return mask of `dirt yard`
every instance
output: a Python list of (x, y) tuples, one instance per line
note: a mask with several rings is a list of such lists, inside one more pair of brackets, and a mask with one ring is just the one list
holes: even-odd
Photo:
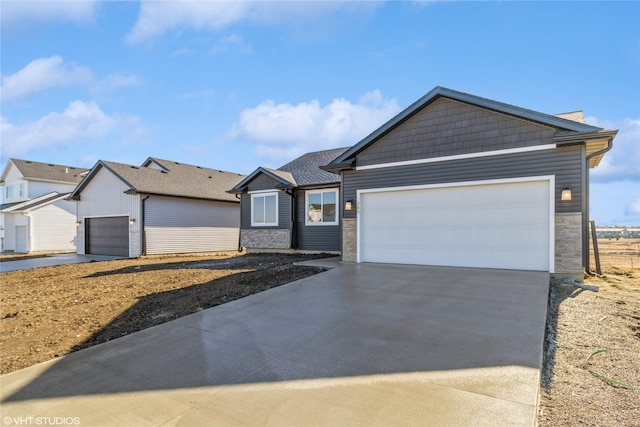
[[(40, 268), (31, 270), (0, 273), (0, 349), (0, 374), (7, 373), (211, 307), (318, 273), (320, 269), (294, 265), (292, 263), (323, 256), (259, 254), (236, 256), (238, 254), (208, 256), (153, 257)], [(11, 257), (3, 257), (3, 262), (10, 262)]]
[[(547, 341), (538, 420), (540, 426), (640, 426), (640, 239), (599, 239), (603, 277), (592, 277), (585, 279), (585, 284), (598, 287), (598, 293), (570, 285), (552, 282), (547, 330)], [(592, 267), (595, 271), (595, 264), (591, 256)]]

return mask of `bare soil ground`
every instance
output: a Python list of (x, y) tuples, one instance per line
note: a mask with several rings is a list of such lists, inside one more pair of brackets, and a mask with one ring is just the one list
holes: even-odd
[[(547, 332), (547, 341), (538, 420), (539, 426), (640, 426), (640, 239), (600, 239), (599, 244), (603, 277), (585, 277), (585, 285), (598, 286), (598, 293), (583, 289), (564, 283), (552, 282), (551, 286)], [(596, 269), (592, 257), (592, 270)]]
[[(17, 370), (189, 314), (318, 273), (319, 268), (292, 265), (294, 262), (322, 257), (323, 255), (234, 254), (196, 255), (145, 258), (47, 267), (30, 270), (0, 273), (0, 375)], [(1, 256), (3, 262), (21, 258)]]

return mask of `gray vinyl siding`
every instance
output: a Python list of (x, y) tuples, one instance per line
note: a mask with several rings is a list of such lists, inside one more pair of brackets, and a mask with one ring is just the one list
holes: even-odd
[(439, 98), (390, 131), (380, 139), (357, 155), (357, 165), (360, 166), (425, 158), (432, 158), (469, 153), (526, 147), (550, 143), (554, 133), (554, 128), (516, 118), (479, 107), (445, 98)]
[[(420, 185), (498, 179), (547, 175), (555, 175), (555, 199), (556, 213), (582, 213), (583, 151), (582, 146), (571, 146), (554, 149), (514, 154), (441, 162), (358, 171), (344, 171), (343, 176), (343, 200), (356, 200), (356, 192), (360, 189), (366, 189)], [(572, 189), (572, 199), (569, 203), (560, 201), (560, 192), (565, 186)], [(356, 218), (356, 210), (343, 211), (343, 218)]]
[(300, 190), (296, 192), (296, 235), (297, 249), (303, 250), (324, 251), (329, 251), (336, 252), (341, 250), (341, 229), (339, 225), (333, 226), (309, 226), (305, 224), (306, 217), (305, 194), (305, 190)]
[[(283, 191), (277, 190), (272, 190), (278, 193), (278, 226), (263, 226), (251, 227), (251, 195), (243, 193), (241, 197), (241, 229), (291, 229), (291, 196)], [(268, 187), (267, 189), (273, 189), (273, 187)]]
[(160, 196), (151, 196), (145, 203), (145, 222), (146, 254), (203, 252), (237, 250), (239, 243), (240, 208), (236, 203), (200, 200)]

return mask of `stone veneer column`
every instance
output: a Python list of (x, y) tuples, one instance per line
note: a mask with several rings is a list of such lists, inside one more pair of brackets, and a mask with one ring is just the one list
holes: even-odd
[(581, 281), (583, 280), (582, 251), (582, 213), (562, 213), (555, 215), (555, 276), (566, 276), (573, 277)]
[(342, 219), (342, 261), (347, 262), (357, 262), (357, 219)]

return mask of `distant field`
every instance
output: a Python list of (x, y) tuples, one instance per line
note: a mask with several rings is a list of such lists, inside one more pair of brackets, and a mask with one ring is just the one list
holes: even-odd
[[(601, 265), (603, 270), (606, 270), (615, 267), (626, 269), (633, 269), (640, 270), (640, 238), (622, 238), (618, 239), (612, 238), (603, 238), (599, 237), (598, 242)], [(595, 269), (595, 261), (593, 247), (591, 247), (590, 265), (592, 269)]]

